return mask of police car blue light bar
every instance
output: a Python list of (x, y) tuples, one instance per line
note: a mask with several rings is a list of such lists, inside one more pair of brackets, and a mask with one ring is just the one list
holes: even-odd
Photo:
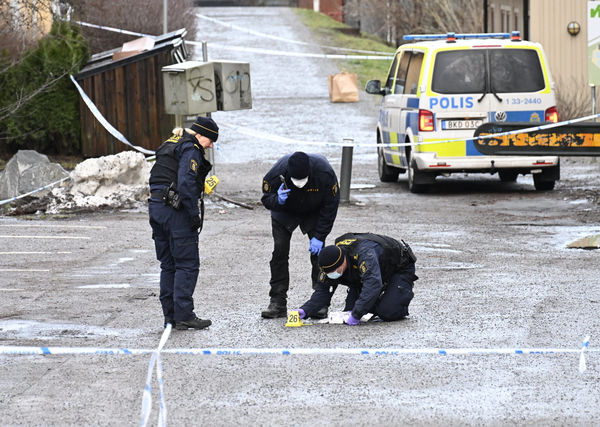
[(451, 32), (444, 34), (420, 34), (404, 35), (403, 39), (407, 41), (428, 40), (442, 40), (446, 39), (450, 41), (458, 39), (489, 39), (487, 38), (505, 39), (520, 40), (520, 31), (514, 31), (511, 33), (480, 33), (456, 34)]

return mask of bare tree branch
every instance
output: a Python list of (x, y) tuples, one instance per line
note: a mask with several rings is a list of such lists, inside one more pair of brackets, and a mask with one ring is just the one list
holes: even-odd
[(25, 105), (36, 96), (51, 87), (64, 77), (70, 73), (66, 72), (58, 77), (50, 80), (45, 83), (41, 86), (30, 92), (24, 95), (23, 93), (23, 89), (20, 90), (20, 93), (16, 94), (16, 101), (12, 104), (2, 108), (0, 108), (0, 121), (1, 121), (15, 114), (19, 109)]

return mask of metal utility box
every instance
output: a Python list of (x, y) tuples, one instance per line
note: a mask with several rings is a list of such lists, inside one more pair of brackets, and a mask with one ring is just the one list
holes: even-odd
[(216, 91), (217, 91), (217, 107), (219, 111), (225, 111), (245, 109), (252, 109), (250, 66), (248, 62), (237, 62), (221, 60), (218, 61), (211, 61), (214, 67)]
[(165, 109), (167, 113), (177, 115), (189, 115), (201, 113), (205, 113), (217, 111), (217, 99), (215, 85), (215, 75), (214, 66), (212, 62), (189, 61), (162, 67), (165, 104)]

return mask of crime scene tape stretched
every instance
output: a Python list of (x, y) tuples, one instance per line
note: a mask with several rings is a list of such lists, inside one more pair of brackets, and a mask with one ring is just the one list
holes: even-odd
[(529, 129), (531, 123), (509, 123), (487, 122), (476, 128), (475, 137), (486, 136), (487, 138), (478, 138), (474, 140), (474, 146), (481, 153), (485, 155), (529, 155), (534, 154), (556, 156), (600, 156), (600, 123), (565, 124), (559, 127), (532, 130), (524, 133), (512, 134), (511, 131)]
[(159, 412), (158, 425), (162, 427), (166, 426), (167, 411), (164, 397), (162, 371), (162, 361), (160, 355), (160, 353), (169, 337), (172, 329), (172, 324), (168, 323), (164, 330), (157, 348), (152, 354), (149, 364), (145, 387), (143, 393), (141, 415), (140, 427), (145, 427), (148, 421), (151, 409), (152, 397), (152, 374), (155, 363), (156, 363), (156, 367), (157, 381), (159, 385)]

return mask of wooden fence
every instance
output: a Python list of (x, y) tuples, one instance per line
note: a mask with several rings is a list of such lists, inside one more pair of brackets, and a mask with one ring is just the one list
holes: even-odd
[[(174, 116), (165, 113), (162, 75), (161, 70), (163, 66), (184, 61), (187, 57), (184, 41), (186, 30), (182, 29), (158, 37), (153, 48), (126, 58), (113, 61), (112, 56), (119, 48), (93, 55), (91, 59), (75, 78), (109, 123), (121, 132), (131, 143), (154, 151), (169, 134), (174, 124)], [(131, 149), (111, 135), (97, 120), (81, 99), (80, 108), (82, 147), (82, 155), (86, 157), (96, 157)]]

